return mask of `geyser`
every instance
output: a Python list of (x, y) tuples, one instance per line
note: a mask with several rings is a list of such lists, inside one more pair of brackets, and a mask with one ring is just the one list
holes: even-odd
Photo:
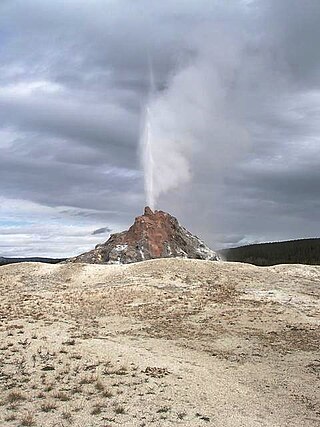
[[(150, 89), (144, 111), (140, 142), (140, 153), (144, 176), (145, 191), (147, 204), (153, 209), (157, 206), (159, 196), (181, 188), (178, 198), (186, 193), (190, 196), (206, 174), (210, 178), (205, 181), (206, 186), (209, 182), (217, 186), (218, 181), (245, 151), (249, 142), (249, 136), (241, 112), (241, 105), (242, 83), (238, 76), (241, 70), (242, 49), (234, 40), (227, 50), (221, 51), (219, 45), (200, 42), (204, 39), (223, 37), (219, 33), (209, 34), (205, 37), (200, 37), (194, 41), (194, 52), (189, 61), (182, 64), (168, 78), (160, 91), (155, 87), (153, 72), (150, 66)], [(187, 183), (189, 191), (184, 191)], [(209, 188), (211, 195), (214, 188)]]
[(151, 105), (152, 100), (155, 95), (155, 90), (154, 75), (153, 70), (152, 63), (149, 56), (149, 90), (147, 102), (144, 110), (141, 134), (140, 143), (140, 154), (144, 175), (144, 186), (145, 194), (147, 205), (154, 209), (155, 207), (154, 184), (154, 162), (152, 148), (152, 128)]
[(148, 105), (145, 110), (144, 119), (144, 126), (142, 131), (140, 145), (141, 143), (141, 148), (142, 163), (144, 174), (144, 186), (147, 204), (149, 206), (153, 209), (155, 208), (154, 187), (154, 163), (152, 153), (152, 132), (151, 125), (152, 121), (150, 115), (150, 109)]

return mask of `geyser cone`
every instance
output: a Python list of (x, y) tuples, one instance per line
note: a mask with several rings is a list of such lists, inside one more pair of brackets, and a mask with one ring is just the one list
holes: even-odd
[(168, 213), (159, 210), (153, 211), (148, 205), (144, 210), (144, 214), (136, 218), (132, 226), (127, 230), (116, 234), (112, 234), (107, 242), (97, 245), (94, 250), (87, 252), (69, 260), (73, 262), (104, 263), (129, 263), (147, 260), (157, 258), (166, 258), (175, 257), (190, 258), (216, 261), (219, 259), (218, 255), (201, 241), (198, 237), (193, 235), (183, 227), (179, 223), (177, 219)]

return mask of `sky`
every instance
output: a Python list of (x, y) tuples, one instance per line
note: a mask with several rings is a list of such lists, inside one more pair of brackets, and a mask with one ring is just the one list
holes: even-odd
[[(61, 257), (79, 254), (108, 239), (110, 234), (126, 229), (143, 210), (146, 200), (144, 176), (147, 169), (140, 150), (146, 107), (152, 112), (154, 179), (157, 192), (155, 207), (177, 216), (180, 222), (214, 248), (232, 247), (255, 242), (272, 241), (319, 236), (320, 200), (320, 2), (316, 0), (217, 1), (213, 0), (90, 0), (0, 0), (0, 256), (44, 256)], [(150, 66), (153, 73), (153, 90), (150, 98)]]

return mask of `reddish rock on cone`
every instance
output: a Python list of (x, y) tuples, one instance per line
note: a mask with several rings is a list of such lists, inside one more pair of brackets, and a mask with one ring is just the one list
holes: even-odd
[(204, 244), (198, 237), (193, 235), (180, 225), (176, 218), (165, 212), (161, 211), (157, 211), (153, 212), (149, 207), (145, 207), (143, 215), (137, 217), (133, 225), (126, 231), (111, 235), (107, 242), (97, 245), (94, 250), (88, 252), (70, 259), (71, 262), (104, 263), (131, 263), (150, 259), (159, 258), (179, 257), (200, 259), (217, 261), (219, 259), (218, 255)]

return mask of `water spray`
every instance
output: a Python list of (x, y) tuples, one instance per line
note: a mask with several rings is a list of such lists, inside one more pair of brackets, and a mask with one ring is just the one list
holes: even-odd
[(149, 57), (149, 92), (147, 102), (143, 119), (143, 128), (141, 134), (140, 145), (142, 165), (144, 174), (144, 186), (147, 205), (153, 210), (155, 208), (154, 185), (154, 162), (152, 148), (152, 121), (150, 104), (155, 92), (154, 77), (152, 63)]

